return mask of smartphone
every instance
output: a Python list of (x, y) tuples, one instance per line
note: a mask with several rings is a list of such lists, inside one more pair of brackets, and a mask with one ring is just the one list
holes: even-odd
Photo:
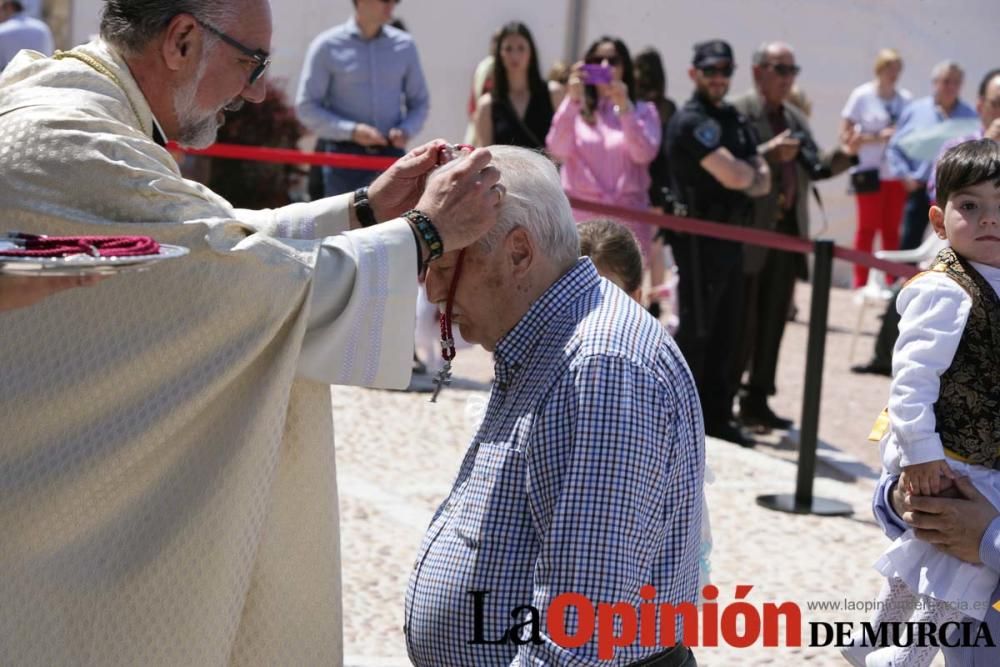
[(611, 83), (612, 79), (612, 69), (608, 66), (597, 64), (584, 64), (582, 68), (583, 76), (583, 82), (587, 85), (606, 85)]

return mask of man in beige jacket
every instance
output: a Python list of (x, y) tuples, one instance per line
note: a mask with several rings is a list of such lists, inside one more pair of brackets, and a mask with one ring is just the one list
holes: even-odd
[[(767, 160), (772, 176), (770, 191), (765, 196), (754, 199), (753, 228), (810, 238), (809, 200), (812, 181), (830, 177), (848, 169), (852, 163), (853, 149), (842, 147), (821, 155), (811, 135), (806, 114), (786, 101), (799, 71), (793, 50), (786, 44), (775, 42), (762, 45), (753, 55), (754, 89), (733, 100), (733, 105), (748, 118), (759, 139), (758, 152)], [(740, 420), (745, 426), (768, 428), (790, 428), (791, 421), (775, 415), (767, 404), (767, 398), (776, 392), (775, 380), (779, 349), (797, 278), (806, 278), (805, 256), (746, 244), (743, 256), (743, 268), (746, 286), (741, 350), (734, 373), (738, 382), (747, 369), (748, 381), (740, 401)]]

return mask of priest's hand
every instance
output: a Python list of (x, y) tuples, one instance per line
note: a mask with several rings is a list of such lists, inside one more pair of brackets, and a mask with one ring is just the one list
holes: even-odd
[(368, 195), (375, 218), (380, 222), (396, 218), (409, 209), (415, 208), (424, 190), (428, 174), (437, 167), (440, 148), (448, 142), (438, 139), (415, 148), (398, 160), (385, 172), (378, 177), (369, 187)]
[(102, 280), (105, 276), (91, 275), (86, 275), (62, 277), (32, 277), (0, 275), (0, 312), (31, 306), (51, 295), (70, 288), (92, 285)]
[(437, 169), (427, 180), (426, 189), (415, 207), (431, 219), (440, 234), (445, 251), (459, 250), (471, 244), (492, 228), (496, 221), (497, 212), (505, 194), (504, 186), (499, 183), (500, 171), (490, 164), (492, 156), (488, 149), (478, 148), (471, 152), (451, 161)]

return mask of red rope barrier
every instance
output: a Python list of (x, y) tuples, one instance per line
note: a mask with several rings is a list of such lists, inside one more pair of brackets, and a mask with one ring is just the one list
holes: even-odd
[(217, 143), (205, 149), (193, 149), (170, 142), (169, 149), (195, 155), (231, 159), (236, 159), (285, 164), (304, 164), (373, 171), (383, 171), (393, 164), (397, 158), (391, 157), (313, 152), (305, 152), (292, 149), (273, 148)]
[[(742, 227), (690, 218), (672, 216), (654, 212), (623, 208), (569, 197), (572, 208), (612, 217), (633, 220), (665, 229), (732, 241), (802, 254), (812, 254), (814, 244), (808, 240), (775, 232)], [(834, 257), (884, 271), (888, 275), (912, 277), (921, 271), (912, 265), (888, 261), (854, 249), (835, 246)]]
[[(624, 218), (666, 229), (803, 254), (812, 254), (813, 242), (802, 238), (778, 233), (647, 211), (629, 209), (570, 197), (573, 208), (615, 218)], [(217, 143), (205, 149), (190, 149), (170, 142), (169, 149), (195, 155), (288, 164), (302, 164), (374, 171), (383, 171), (393, 164), (397, 158), (377, 156), (308, 152), (298, 150)], [(914, 266), (880, 259), (871, 254), (836, 245), (833, 253), (836, 258), (884, 271), (888, 275), (912, 277), (920, 271)]]

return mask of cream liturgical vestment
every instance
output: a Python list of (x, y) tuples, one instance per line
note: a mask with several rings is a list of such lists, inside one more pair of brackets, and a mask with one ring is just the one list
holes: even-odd
[(154, 142), (152, 113), (123, 60), (100, 40), (55, 59), (22, 52), (0, 78), (0, 229), (53, 234), (143, 234), (191, 249), (190, 256), (112, 277), (90, 288), (67, 290), (30, 308), (0, 313), (0, 665), (200, 666), (221, 665), (336, 665), (342, 662), (338, 510), (329, 383), (402, 388), (408, 381), (413, 345), (416, 262), (414, 237), (404, 220), (346, 233), (345, 197), (267, 211), (239, 211), (209, 190), (182, 178), (170, 154)]

